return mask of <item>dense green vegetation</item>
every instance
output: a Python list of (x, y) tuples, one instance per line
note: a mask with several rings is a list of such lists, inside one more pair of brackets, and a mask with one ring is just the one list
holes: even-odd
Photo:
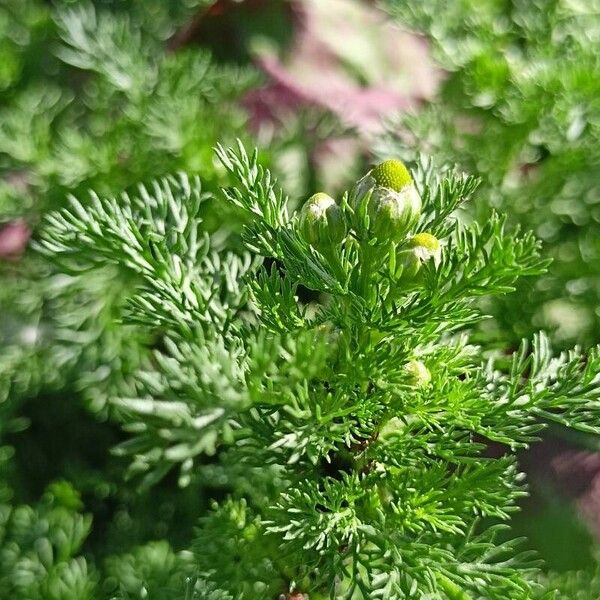
[(553, 267), (533, 284), (520, 285), (517, 292), (494, 306), (498, 335), (513, 342), (544, 327), (561, 345), (596, 343), (600, 336), (598, 214), (600, 148), (598, 123), (600, 118), (600, 59), (599, 52), (600, 26), (599, 3), (555, 0), (509, 1), (502, 0), (406, 3), (391, 0), (387, 3), (405, 22), (428, 35), (439, 60), (449, 72), (435, 100), (394, 127), (383, 152), (396, 152), (408, 159), (418, 150), (433, 155), (438, 162), (454, 164), (482, 179), (474, 209), (478, 219), (487, 218), (490, 208), (504, 212), (512, 223), (532, 231), (543, 242), (545, 255), (553, 258)]
[[(303, 598), (596, 600), (599, 588), (590, 535), (565, 502), (523, 505), (530, 489), (518, 460), (546, 431), (593, 449), (600, 431), (598, 219), (600, 5), (574, 0), (386, 1), (385, 8), (400, 25), (424, 34), (444, 75), (435, 97), (388, 120), (384, 135), (354, 132), (339, 113), (314, 102), (285, 114), (286, 124), (259, 136), (248, 114), (247, 97), (266, 81), (251, 59), (257, 41), (293, 51), (287, 2), (254, 1), (231, 16), (242, 36), (224, 49), (197, 24), (206, 9), (226, 20), (233, 5), (197, 0), (0, 1), (0, 585), (0, 598), (30, 600)], [(361, 149), (348, 170), (329, 175), (316, 162), (318, 143), (341, 136)], [(349, 60), (343, 67), (367, 89), (370, 80)], [(556, 494), (528, 470), (535, 495)], [(560, 546), (566, 538), (579, 543), (579, 560)], [(191, 22), (197, 27), (194, 39), (181, 42)]]

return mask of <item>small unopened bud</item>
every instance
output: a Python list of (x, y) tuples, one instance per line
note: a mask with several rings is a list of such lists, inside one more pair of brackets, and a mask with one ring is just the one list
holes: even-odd
[(420, 215), (421, 207), (421, 200), (414, 186), (410, 186), (398, 192), (385, 188), (376, 188), (371, 195), (368, 210), (371, 234), (380, 241), (400, 241), (416, 223)]
[(441, 246), (438, 239), (430, 233), (423, 232), (416, 235), (409, 239), (406, 245), (392, 258), (391, 265), (391, 271), (392, 277), (396, 280), (401, 280), (405, 282), (414, 282), (419, 273), (423, 264), (432, 259), (434, 263), (437, 267), (441, 259)]
[(316, 193), (308, 200), (302, 208), (300, 215), (300, 231), (305, 240), (315, 248), (320, 249), (338, 244), (343, 240), (346, 234), (346, 225), (342, 211), (333, 198), (324, 193)]
[(431, 380), (431, 375), (424, 363), (418, 360), (411, 360), (403, 367), (408, 376), (410, 384), (417, 387), (426, 386)]
[(373, 168), (369, 173), (358, 182), (351, 195), (351, 206), (359, 215), (366, 202), (366, 215), (368, 215), (369, 228), (368, 235), (377, 239), (382, 242), (389, 241), (400, 241), (418, 220), (421, 212), (422, 203), (409, 172), (402, 162), (395, 160), (387, 160)]
[(439, 264), (441, 257), (441, 246), (439, 240), (431, 234), (426, 232), (415, 234), (408, 242), (408, 247), (410, 247), (423, 263), (432, 258), (437, 267)]

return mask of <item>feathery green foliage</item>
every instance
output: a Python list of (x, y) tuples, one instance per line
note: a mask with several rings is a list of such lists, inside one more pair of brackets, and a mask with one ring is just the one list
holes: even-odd
[[(0, 227), (16, 218), (26, 220), (35, 233), (46, 211), (63, 206), (69, 192), (77, 193), (85, 205), (90, 187), (110, 196), (167, 173), (202, 171), (204, 187), (214, 190), (225, 182), (223, 170), (216, 167), (212, 149), (217, 140), (246, 137), (246, 118), (239, 101), (257, 78), (251, 69), (216, 65), (206, 50), (195, 48), (171, 53), (167, 48), (168, 40), (201, 3), (165, 3), (159, 0), (124, 2), (47, 2), (38, 0), (0, 2)], [(39, 512), (35, 500), (55, 476), (70, 478), (81, 491), (86, 507), (97, 513), (96, 529), (84, 544), (88, 568), (90, 551), (97, 552), (95, 573), (106, 554), (132, 552), (134, 546), (159, 537), (179, 545), (191, 535), (191, 527), (204, 504), (196, 501), (197, 486), (183, 494), (154, 489), (152, 503), (123, 483), (114, 463), (103, 455), (118, 436), (107, 420), (107, 397), (115, 395), (125, 375), (139, 368), (151, 343), (142, 328), (122, 328), (116, 321), (135, 283), (110, 267), (75, 277), (61, 273), (41, 257), (29, 251), (17, 261), (0, 260), (0, 438), (1, 448), (0, 499), (10, 513), (27, 501), (32, 514)], [(240, 226), (232, 219), (217, 220), (210, 204), (203, 203), (203, 217), (210, 231), (225, 225), (223, 237)], [(33, 598), (51, 592), (25, 587), (18, 593), (12, 588), (6, 597)], [(166, 531), (170, 518), (176, 519), (181, 527)], [(84, 598), (75, 586), (73, 593), (56, 597)], [(97, 422), (80, 408), (84, 405), (99, 417)]]
[[(233, 597), (272, 597), (295, 591), (325, 598), (532, 598), (536, 563), (512, 541), (501, 541), (502, 522), (509, 518), (525, 490), (513, 451), (530, 443), (548, 422), (559, 422), (583, 431), (598, 431), (600, 353), (592, 352), (585, 360), (577, 350), (553, 358), (547, 337), (539, 333), (530, 346), (524, 342), (511, 361), (468, 343), (464, 328), (482, 317), (477, 298), (508, 293), (519, 277), (539, 274), (544, 268), (536, 240), (529, 234), (511, 233), (498, 215), (482, 226), (460, 224), (452, 215), (476, 188), (475, 180), (449, 172), (439, 173), (425, 160), (414, 173), (415, 187), (424, 207), (418, 223), (404, 241), (371, 238), (368, 203), (380, 197), (360, 183), (338, 201), (349, 231), (342, 243), (316, 249), (306, 242), (297, 214), (290, 214), (287, 199), (272, 174), (241, 146), (234, 150), (218, 147), (217, 156), (236, 182), (222, 197), (249, 221), (243, 237), (252, 255), (213, 251), (200, 216), (202, 192), (188, 178), (165, 179), (117, 201), (97, 196), (85, 206), (78, 201), (47, 219), (38, 249), (76, 279), (109, 267), (133, 284), (118, 316), (125, 331), (143, 327), (151, 355), (121, 381), (112, 404), (130, 437), (118, 449), (131, 460), (130, 474), (148, 487), (177, 467), (182, 486), (199, 479), (221, 490), (222, 500), (201, 521), (194, 548), (195, 575)], [(422, 254), (418, 278), (396, 278), (395, 261), (413, 235), (424, 230), (442, 240), (441, 254), (436, 261)], [(490, 440), (507, 445), (500, 459), (485, 454)]]
[(440, 62), (449, 72), (436, 102), (401, 120), (413, 137), (390, 135), (380, 147), (382, 158), (401, 155), (413, 168), (396, 186), (397, 160), (368, 174), (336, 199), (317, 193), (307, 209), (288, 199), (268, 167), (295, 161), (282, 175), (285, 189), (306, 196), (301, 144), (310, 145), (340, 126), (316, 110), (298, 114), (266, 151), (249, 155), (234, 139), (249, 140), (240, 100), (257, 79), (252, 70), (217, 63), (198, 45), (173, 51), (167, 41), (206, 1), (0, 1), (0, 224), (24, 218), (33, 229), (35, 251), (0, 266), (0, 599), (160, 599), (187, 600), (371, 598), (471, 599), (594, 598), (598, 597), (596, 573), (542, 574), (536, 557), (517, 539), (510, 521), (528, 488), (515, 459), (549, 425), (598, 434), (600, 353), (576, 349), (555, 355), (540, 327), (561, 326), (549, 335), (560, 350), (574, 341), (597, 342), (596, 254), (598, 27), (595, 4), (556, 0), (389, 3), (403, 20), (428, 35)]

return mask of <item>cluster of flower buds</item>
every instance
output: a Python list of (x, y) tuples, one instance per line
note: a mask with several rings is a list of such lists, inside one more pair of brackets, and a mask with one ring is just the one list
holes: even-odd
[(421, 216), (422, 202), (410, 173), (404, 164), (397, 160), (386, 160), (376, 166), (360, 179), (351, 191), (348, 200), (349, 211), (345, 211), (335, 200), (325, 193), (314, 194), (305, 204), (300, 213), (299, 230), (304, 239), (312, 246), (325, 254), (330, 254), (348, 234), (348, 226), (352, 227), (358, 240), (362, 243), (384, 250), (389, 247), (389, 270), (392, 281), (415, 284), (422, 278), (422, 266), (430, 260), (437, 266), (441, 258), (441, 247), (439, 241), (430, 233), (424, 232), (408, 237)]
[[(360, 238), (382, 244), (403, 240), (412, 227), (417, 223), (421, 212), (421, 199), (409, 172), (403, 163), (397, 160), (386, 160), (373, 168), (358, 182), (351, 192), (349, 202), (354, 214), (352, 225)], [(316, 248), (321, 250), (341, 242), (348, 231), (342, 209), (333, 198), (324, 193), (316, 193), (303, 206), (300, 216), (300, 230), (305, 240)]]
[(346, 224), (341, 208), (336, 204), (335, 200), (325, 193), (315, 193), (303, 206), (300, 216), (300, 231), (305, 240), (316, 249), (323, 250), (340, 243), (346, 235)]
[(422, 207), (421, 199), (410, 174), (404, 164), (397, 160), (386, 160), (375, 167), (357, 183), (350, 196), (350, 205), (354, 211), (357, 230), (363, 230), (369, 240), (373, 239), (380, 243), (384, 243), (402, 240), (419, 219)]

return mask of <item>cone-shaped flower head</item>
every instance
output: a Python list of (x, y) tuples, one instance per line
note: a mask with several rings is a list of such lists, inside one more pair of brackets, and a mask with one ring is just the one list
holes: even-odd
[(359, 181), (353, 192), (351, 204), (355, 211), (359, 212), (366, 202), (366, 211), (369, 221), (369, 237), (375, 237), (381, 242), (401, 240), (419, 219), (421, 208), (421, 199), (414, 185), (411, 175), (403, 163), (397, 160), (386, 160), (373, 168), (368, 174)]
[(406, 166), (400, 161), (391, 159), (384, 161), (373, 168), (370, 176), (374, 179), (377, 186), (387, 188), (397, 192), (414, 183)]
[(322, 249), (338, 244), (343, 240), (346, 234), (346, 225), (342, 211), (333, 198), (324, 193), (316, 193), (303, 205), (300, 215), (300, 231), (305, 240), (315, 248)]

